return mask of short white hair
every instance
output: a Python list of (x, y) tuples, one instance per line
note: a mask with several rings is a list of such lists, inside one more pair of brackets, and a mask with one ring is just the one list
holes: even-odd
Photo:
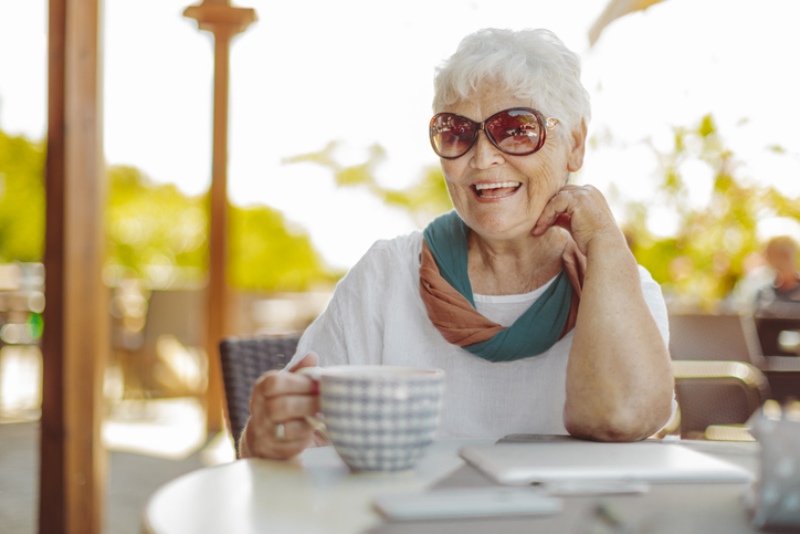
[(499, 92), (507, 92), (527, 101), (547, 117), (555, 117), (572, 132), (580, 129), (582, 121), (588, 124), (591, 114), (589, 96), (580, 80), (581, 68), (579, 56), (567, 48), (552, 31), (545, 29), (515, 31), (503, 29), (483, 29), (464, 37), (454, 54), (437, 68), (434, 80), (433, 112), (437, 113), (457, 102), (470, 99), (479, 91), (484, 90), (488, 81)]

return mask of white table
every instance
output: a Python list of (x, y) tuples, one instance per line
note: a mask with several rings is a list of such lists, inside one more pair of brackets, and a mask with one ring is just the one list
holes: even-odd
[[(415, 470), (396, 474), (352, 474), (331, 447), (309, 448), (299, 458), (291, 461), (242, 460), (189, 473), (163, 486), (151, 497), (144, 512), (143, 532), (158, 534), (176, 534), (231, 533), (242, 534), (271, 532), (314, 534), (354, 534), (381, 523), (380, 516), (370, 508), (370, 500), (375, 493), (402, 491), (415, 492), (430, 486), (464, 464), (457, 454), (458, 448), (467, 442), (442, 441), (434, 443)], [(493, 443), (489, 440), (470, 443)]]
[[(385, 523), (371, 507), (371, 499), (376, 493), (405, 491), (416, 492), (430, 487), (485, 485), (490, 482), (457, 457), (458, 448), (468, 443), (493, 443), (485, 441), (444, 441), (434, 443), (415, 471), (396, 474), (352, 474), (344, 465), (331, 447), (309, 449), (293, 461), (242, 460), (189, 473), (163, 486), (150, 499), (143, 515), (143, 532), (156, 534), (253, 533), (351, 534), (366, 532), (378, 534), (422, 533), (521, 532), (560, 532), (571, 533), (594, 532), (585, 528), (600, 497), (574, 497), (565, 500), (564, 510), (556, 516), (534, 518), (416, 523), (411, 524)], [(602, 502), (618, 512), (622, 519), (638, 528), (649, 528), (652, 533), (724, 532), (730, 534), (753, 532), (741, 504), (743, 484), (654, 485), (646, 495), (603, 497)], [(758, 469), (757, 443), (683, 442), (690, 447), (736, 463), (754, 472)]]

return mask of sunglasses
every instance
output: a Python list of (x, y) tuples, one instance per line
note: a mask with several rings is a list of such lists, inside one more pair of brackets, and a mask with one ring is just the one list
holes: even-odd
[(438, 156), (445, 159), (456, 159), (467, 153), (476, 142), (479, 130), (483, 130), (494, 147), (506, 154), (520, 156), (533, 154), (544, 145), (547, 130), (557, 125), (559, 121), (555, 118), (546, 118), (537, 110), (525, 107), (517, 107), (500, 111), (479, 123), (461, 115), (450, 113), (439, 113), (433, 116), (430, 122), (430, 140), (433, 149)]

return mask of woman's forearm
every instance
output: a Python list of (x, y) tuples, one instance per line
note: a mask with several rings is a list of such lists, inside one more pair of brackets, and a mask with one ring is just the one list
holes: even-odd
[(613, 441), (626, 441), (646, 438), (664, 425), (670, 416), (674, 382), (667, 347), (642, 293), (637, 265), (620, 232), (619, 236), (610, 235), (590, 244), (587, 250), (587, 265), (574, 337), (567, 370), (567, 399), (564, 416), (566, 428), (571, 434), (582, 438)]

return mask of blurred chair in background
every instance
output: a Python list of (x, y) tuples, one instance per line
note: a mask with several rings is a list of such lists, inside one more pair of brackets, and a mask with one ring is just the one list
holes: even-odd
[(762, 354), (766, 356), (788, 356), (795, 357), (800, 356), (800, 317), (794, 318), (762, 317), (755, 317), (755, 323)]
[(767, 379), (763, 373), (753, 365), (737, 361), (707, 360), (682, 361), (677, 359), (673, 364), (677, 399), (681, 410), (680, 435), (684, 439), (746, 440), (751, 439), (743, 425), (758, 408), (771, 397), (771, 393)]
[[(772, 396), (769, 382), (763, 371), (767, 363), (761, 352), (754, 323), (751, 316), (732, 314), (717, 315), (697, 314), (676, 314), (670, 316), (670, 351), (672, 355), (677, 397), (681, 412), (681, 437), (685, 439), (752, 439), (743, 427), (751, 415), (767, 400)], [(709, 435), (707, 430), (712, 430), (715, 436)]]
[(670, 330), (670, 351), (673, 360), (712, 360), (735, 361), (751, 364), (760, 369), (765, 363), (759, 344), (756, 328), (751, 316), (736, 314), (724, 314), (714, 315), (698, 314), (673, 314), (669, 316)]
[(772, 280), (758, 290), (754, 299), (754, 315), (762, 352), (766, 356), (800, 356), (800, 269), (797, 243), (791, 236), (775, 236), (767, 242), (764, 251), (764, 256), (772, 274)]

